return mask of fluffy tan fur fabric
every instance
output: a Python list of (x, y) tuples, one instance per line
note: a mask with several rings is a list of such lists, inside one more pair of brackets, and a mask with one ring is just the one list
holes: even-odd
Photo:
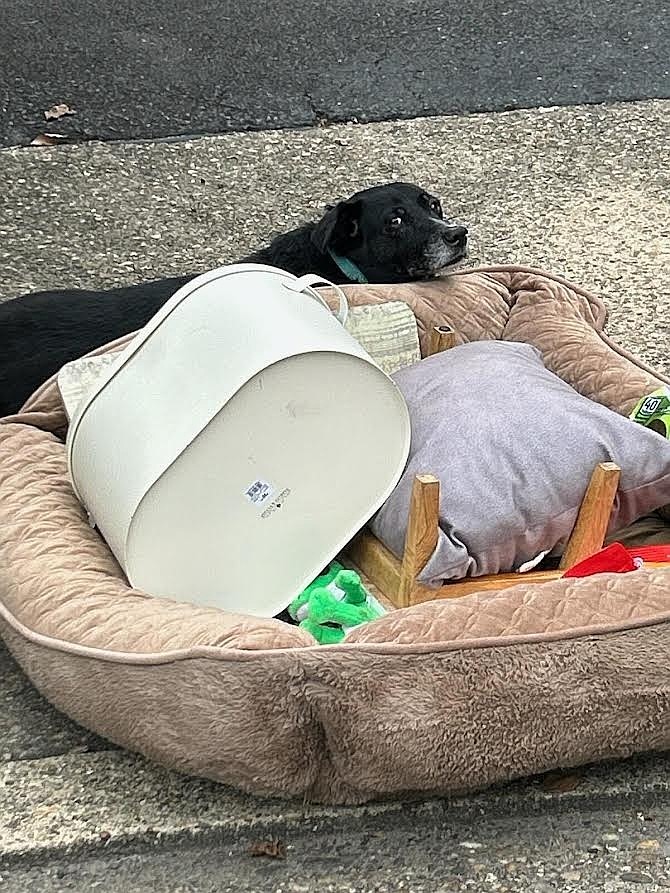
[[(53, 381), (30, 399), (21, 414), (0, 424), (0, 633), (38, 690), (77, 721), (116, 742), (169, 766), (259, 793), (298, 796), (330, 803), (353, 803), (393, 795), (461, 792), (548, 769), (670, 747), (670, 677), (666, 669), (670, 643), (670, 568), (530, 585), (417, 606), (356, 629), (346, 645), (317, 647), (307, 633), (274, 620), (262, 620), (156, 599), (129, 588), (109, 550), (89, 526), (68, 482), (62, 438), (67, 422)], [(622, 413), (665, 380), (602, 336), (605, 311), (600, 300), (553, 276), (522, 268), (504, 267), (459, 273), (440, 281), (406, 286), (352, 286), (347, 292), (354, 305), (401, 299), (414, 309), (424, 338), (431, 325), (450, 323), (463, 341), (487, 338), (527, 341), (541, 349), (547, 366), (584, 394)]]

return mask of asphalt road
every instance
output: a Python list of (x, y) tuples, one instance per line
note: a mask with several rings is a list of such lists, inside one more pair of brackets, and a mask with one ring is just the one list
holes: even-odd
[[(0, 35), (0, 145), (23, 145), (43, 131), (67, 134), (74, 139), (135, 139), (309, 125), (354, 119), (364, 121), (529, 107), (670, 97), (670, 6), (662, 0), (589, 0), (472, 0), (467, 4), (450, 0), (346, 0), (316, 3), (311, 0), (192, 0), (44, 0), (3, 0)], [(46, 123), (43, 112), (62, 102), (77, 114)]]

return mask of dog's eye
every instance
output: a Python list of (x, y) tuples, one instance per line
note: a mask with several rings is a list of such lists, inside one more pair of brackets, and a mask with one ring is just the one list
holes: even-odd
[(396, 215), (389, 219), (389, 225), (394, 228), (396, 228), (402, 225), (403, 221), (402, 216)]
[(444, 216), (443, 215), (442, 209), (439, 201), (432, 199), (429, 204), (429, 207), (431, 211), (440, 217)]

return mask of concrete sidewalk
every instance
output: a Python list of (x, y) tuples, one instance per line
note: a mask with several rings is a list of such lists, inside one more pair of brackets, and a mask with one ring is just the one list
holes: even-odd
[[(4, 893), (36, 889), (43, 893), (67, 890), (140, 891), (294, 891), (416, 891), (514, 891), (518, 893), (547, 893), (559, 889), (615, 893), (632, 889), (651, 891), (670, 886), (670, 788), (659, 759), (639, 758), (618, 765), (615, 769), (593, 768), (573, 777), (564, 775), (565, 793), (551, 793), (537, 779), (467, 798), (419, 803), (394, 803), (339, 810), (247, 798), (201, 780), (181, 778), (131, 756), (102, 754), (78, 759), (67, 757), (16, 766), (5, 774), (4, 783), (13, 782), (16, 800), (3, 806), (0, 839), (6, 841), (0, 869)], [(253, 858), (252, 848), (259, 845), (275, 845), (285, 858)]]
[[(608, 332), (668, 373), (670, 289), (670, 101), (606, 107), (570, 108), (273, 133), (236, 134), (190, 141), (0, 150), (0, 296), (5, 298), (37, 288), (71, 285), (109, 285), (189, 270), (202, 270), (236, 258), (276, 230), (290, 227), (327, 202), (371, 183), (398, 178), (420, 181), (443, 195), (445, 207), (473, 228), (472, 263), (516, 261), (558, 272), (603, 295), (612, 312)], [(533, 781), (449, 804), (384, 804), (357, 810), (325, 810), (247, 798), (198, 779), (185, 779), (115, 749), (68, 721), (45, 703), (0, 648), (0, 823), (1, 889), (116, 889), (104, 879), (113, 866), (124, 889), (305, 890), (316, 888), (338, 890), (452, 889), (540, 891), (558, 889), (656, 889), (669, 878), (666, 850), (646, 841), (661, 839), (670, 820), (670, 774), (663, 756), (588, 771), (573, 791), (548, 795)], [(296, 845), (286, 862), (250, 859), (245, 852), (248, 840), (281, 837)], [(395, 852), (407, 841), (407, 861), (385, 876), (370, 863), (371, 855)], [(157, 875), (142, 879), (132, 853), (142, 853)], [(317, 839), (332, 850), (315, 852)], [(542, 847), (551, 865), (542, 870)], [(503, 866), (517, 864), (516, 877)]]
[(0, 298), (39, 288), (72, 285), (112, 285), (192, 270), (199, 271), (236, 259), (277, 230), (286, 230), (319, 211), (323, 204), (370, 184), (400, 178), (420, 182), (442, 194), (446, 210), (471, 225), (473, 238), (470, 262), (516, 262), (543, 267), (600, 293), (612, 309), (610, 332), (663, 367), (667, 363), (668, 309), (670, 296), (670, 101), (651, 101), (614, 106), (594, 106), (332, 127), (308, 130), (237, 134), (193, 140), (156, 143), (112, 143), (70, 147), (0, 150)]

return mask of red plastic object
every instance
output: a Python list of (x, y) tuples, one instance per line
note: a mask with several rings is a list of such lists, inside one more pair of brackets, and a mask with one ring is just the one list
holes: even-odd
[(627, 548), (619, 543), (613, 543), (604, 549), (576, 564), (562, 576), (568, 578), (586, 577), (597, 573), (626, 573), (637, 569), (644, 561), (659, 563), (670, 562), (670, 544), (646, 546)]
[(670, 562), (670, 544), (657, 545), (634, 547), (627, 550), (632, 556), (641, 558), (645, 561), (662, 563), (665, 562)]
[(562, 577), (569, 578), (584, 577), (599, 573), (624, 573), (635, 570), (639, 565), (635, 562), (632, 554), (620, 543), (614, 543), (599, 552), (579, 562), (566, 572)]

